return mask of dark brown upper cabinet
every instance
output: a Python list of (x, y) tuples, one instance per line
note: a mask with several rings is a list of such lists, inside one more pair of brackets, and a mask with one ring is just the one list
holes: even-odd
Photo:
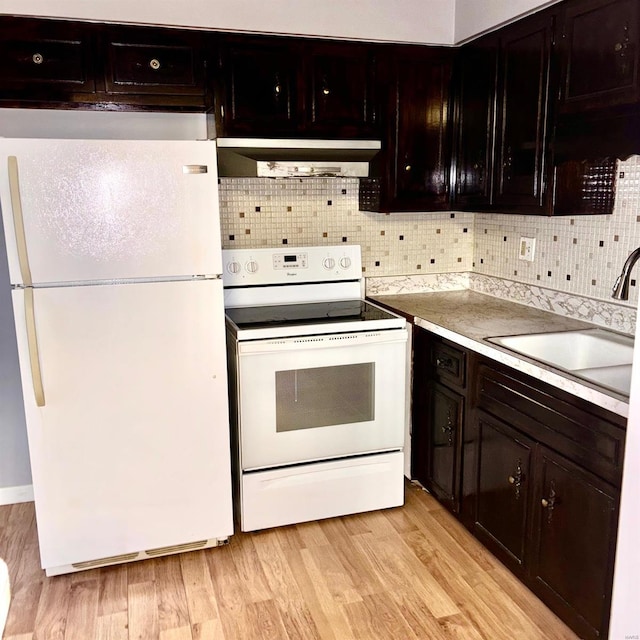
[(238, 38), (228, 37), (221, 45), (220, 60), (219, 89), (220, 103), (217, 118), (222, 135), (273, 136), (295, 134), (298, 128), (298, 76), (299, 46), (284, 39), (270, 38)]
[(639, 42), (640, 20), (640, 3), (636, 0), (570, 0), (563, 4), (559, 43), (561, 51), (562, 69), (560, 99), (560, 110), (565, 114), (636, 103), (640, 97), (640, 89), (638, 73), (640, 49)]
[(379, 154), (381, 199), (379, 211), (433, 211), (449, 209), (449, 176), (451, 153), (451, 92), (453, 51), (446, 49), (427, 47), (410, 47), (398, 46), (390, 49), (385, 56), (385, 68), (380, 84), (386, 87), (386, 97), (382, 117), (384, 124), (383, 152)]
[(485, 209), (490, 205), (492, 196), (493, 142), (496, 88), (497, 38), (493, 35), (476, 40), (463, 48), (458, 53), (455, 66), (456, 90), (454, 103), (456, 128), (455, 149), (453, 161), (454, 175), (454, 205), (463, 208)]
[(501, 30), (498, 69), (497, 120), (493, 203), (498, 211), (509, 213), (547, 214), (552, 210), (549, 185), (549, 138), (551, 126), (550, 102), (551, 54), (555, 16), (549, 12), (544, 11)]
[(73, 102), (95, 92), (93, 63), (94, 57), (94, 30), (88, 26), (73, 23), (22, 18), (5, 17), (0, 22), (0, 54), (2, 61), (0, 68), (0, 96), (4, 99), (13, 99), (27, 102), (33, 100), (55, 103)]
[(374, 85), (375, 77), (375, 57), (371, 46), (352, 43), (336, 43), (272, 37), (226, 37), (221, 45), (219, 65), (220, 108), (216, 114), (220, 135), (342, 137), (357, 138), (378, 135)]
[(305, 111), (306, 119), (305, 128), (315, 133), (330, 136), (352, 137), (379, 136), (375, 87), (375, 57), (371, 46), (348, 43), (340, 44), (324, 43), (320, 44), (314, 43), (306, 48), (304, 77), (306, 81), (303, 85), (305, 90), (304, 99), (308, 101)]
[(104, 85), (105, 93), (119, 95), (126, 103), (129, 95), (148, 96), (162, 96), (163, 101), (188, 106), (205, 106), (205, 62), (201, 37), (196, 33), (176, 30), (135, 27), (108, 27), (101, 33), (102, 45), (105, 52), (104, 61)]

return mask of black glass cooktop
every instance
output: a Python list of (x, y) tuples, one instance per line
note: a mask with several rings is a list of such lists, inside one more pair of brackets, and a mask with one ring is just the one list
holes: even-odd
[(292, 326), (325, 324), (335, 322), (361, 322), (392, 319), (397, 317), (362, 300), (345, 300), (328, 302), (229, 308), (226, 312), (227, 317), (240, 329), (256, 329)]

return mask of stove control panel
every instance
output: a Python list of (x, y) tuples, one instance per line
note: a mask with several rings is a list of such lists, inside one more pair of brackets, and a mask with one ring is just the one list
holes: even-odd
[(322, 247), (289, 247), (261, 249), (228, 249), (222, 251), (223, 263), (223, 281), (225, 287), (295, 283), (336, 282), (351, 280), (358, 280), (362, 279), (361, 250), (359, 245), (338, 245)]

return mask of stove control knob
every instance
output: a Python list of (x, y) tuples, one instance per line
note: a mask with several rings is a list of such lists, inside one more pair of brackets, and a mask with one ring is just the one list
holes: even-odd
[(235, 261), (233, 261), (227, 264), (227, 271), (232, 274), (236, 274), (240, 272), (241, 268), (241, 264)]
[(330, 270), (334, 268), (335, 264), (335, 260), (332, 257), (328, 257), (323, 260), (323, 265), (325, 269)]
[(346, 257), (341, 258), (340, 260), (340, 264), (341, 268), (346, 269), (350, 267), (352, 263), (350, 258), (345, 256)]
[(258, 270), (258, 264), (256, 261), (252, 260), (245, 265), (246, 271), (249, 273), (256, 273)]

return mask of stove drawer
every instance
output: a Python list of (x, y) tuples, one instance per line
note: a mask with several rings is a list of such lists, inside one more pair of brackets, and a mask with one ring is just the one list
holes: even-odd
[(241, 530), (251, 531), (285, 525), (402, 505), (404, 500), (403, 455), (400, 451), (297, 466), (243, 474), (241, 488)]

